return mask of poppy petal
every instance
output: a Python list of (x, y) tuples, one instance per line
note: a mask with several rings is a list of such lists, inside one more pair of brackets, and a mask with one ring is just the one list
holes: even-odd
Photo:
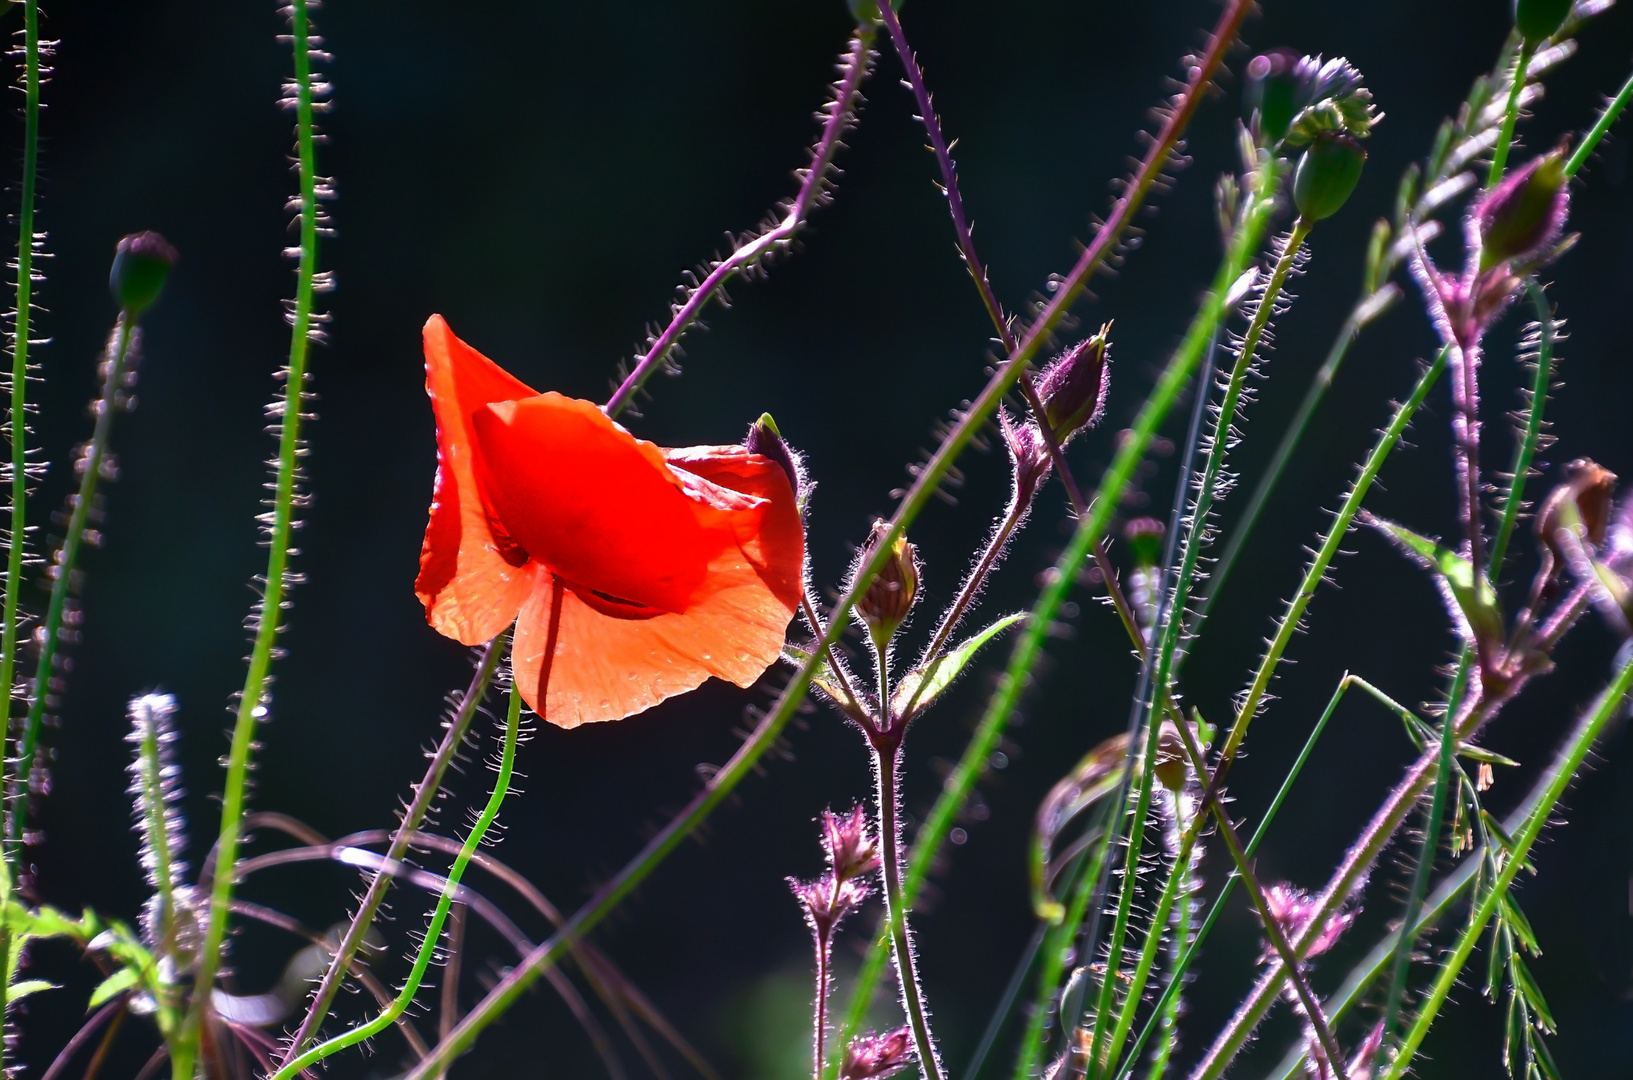
[[(646, 618), (616, 617), (589, 603), (578, 591), (542, 571), (518, 621), (512, 655), (517, 684), (528, 704), (546, 720), (563, 728), (623, 718), (695, 688), (712, 675), (747, 688), (777, 659), (803, 586), (803, 530), (785, 474), (773, 463), (735, 447), (705, 447), (670, 453), (671, 461), (685, 461), (690, 477), (718, 487), (725, 495), (752, 499), (752, 505), (735, 511), (716, 510), (740, 540), (721, 549), (710, 562), (692, 605), (684, 612), (662, 612)], [(557, 588), (564, 589), (557, 642), (545, 695), (539, 694), (552, 598)]]
[(436, 418), (439, 463), (415, 591), (427, 608), (427, 619), (436, 630), (467, 644), (480, 644), (501, 632), (516, 615), (532, 588), (532, 577), (506, 560), (495, 543), (474, 473), (476, 450), (470, 419), (471, 412), (491, 402), (532, 396), (535, 392), (455, 336), (441, 316), (432, 316), (423, 329), (428, 391)]

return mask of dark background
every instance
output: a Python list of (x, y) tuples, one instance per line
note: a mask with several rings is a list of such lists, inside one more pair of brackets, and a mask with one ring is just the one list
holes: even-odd
[[(436, 734), (439, 696), (468, 678), (467, 652), (428, 629), (411, 588), (435, 459), (418, 332), (431, 312), (530, 384), (601, 400), (615, 364), (665, 312), (677, 277), (789, 193), (850, 16), (842, 3), (444, 4), (355, 0), (318, 12), (337, 91), (319, 171), (337, 178), (332, 344), (315, 355), (317, 406), (301, 570), (253, 805), (288, 811), (331, 835), (386, 824)], [(40, 226), (49, 231), (38, 437), (53, 462), (33, 519), (61, 503), (111, 309), (103, 281), (114, 241), (134, 229), (159, 228), (184, 254), (165, 299), (148, 320), (140, 407), (114, 434), (124, 477), (108, 490), (108, 548), (87, 555), (86, 637), (77, 649), (37, 859), (43, 899), (130, 917), (144, 897), (124, 789), (124, 700), (154, 686), (179, 695), (196, 862), (215, 827), (228, 700), (241, 684), (249, 579), (265, 565), (253, 521), (269, 450), (261, 412), (285, 352), (290, 118), (274, 106), (289, 60), (272, 4), (46, 4), (45, 34), (61, 41), (47, 94)], [(895, 57), (888, 54), (873, 78), (834, 206), (819, 212), (799, 251), (688, 339), (685, 378), (659, 379), (633, 430), (664, 445), (735, 441), (760, 411), (772, 411), (819, 481), (809, 538), (819, 582), (829, 586), (947, 412), (983, 385), (991, 331), (959, 263)], [(920, 3), (904, 14), (959, 154), (965, 195), (1000, 298), (1015, 309), (1071, 262), (1169, 79), (1218, 14), (1216, 4)], [(772, 760), (596, 937), (728, 1076), (800, 1076), (808, 1049), (807, 938), (782, 878), (818, 869), (813, 816), (867, 792), (866, 761), (856, 734), (822, 713), (789, 734), (790, 760)], [(1270, 3), (1244, 32), (1248, 50), (1278, 45), (1352, 58), (1386, 114), (1352, 205), (1320, 230), (1235, 461), (1252, 481), (1357, 291), (1365, 232), (1507, 33), (1507, 3)], [(960, 1073), (1030, 929), (1023, 844), (1037, 800), (1086, 748), (1123, 727), (1134, 670), (1112, 615), (1082, 594), (1072, 637), (1057, 641), (967, 834), (917, 919), (925, 977), (951, 1067)], [(502, 854), (568, 909), (621, 864), (736, 744), (744, 710), (770, 696), (714, 685), (623, 723), (566, 733), (546, 728), (522, 751), (526, 796), (508, 804)], [(1554, 1052), (1571, 1080), (1633, 1076), (1632, 756), (1618, 731), (1575, 793), (1519, 895), (1546, 952), (1533, 966), (1561, 1025)], [(1300, 572), (1308, 544), (1434, 338), (1410, 294), (1353, 352), (1187, 670), (1188, 697), (1218, 720)], [(1372, 535), (1357, 535), (1297, 644), (1233, 782), (1240, 812), (1254, 821), (1340, 675), (1352, 669), (1409, 703), (1432, 698), (1453, 641), (1428, 581)], [(1087, 324), (1115, 317), (1116, 364), (1107, 425), (1072, 448), (1079, 476), (1094, 478), (1184, 327), (1219, 254), (1211, 186), (1231, 161), (1240, 85), (1231, 74), (1192, 126), (1193, 164), (1155, 204), (1144, 246), (1077, 311)], [(1586, 455), (1631, 476), (1633, 235), (1625, 141), (1612, 137), (1576, 186), (1572, 223), (1583, 239), (1549, 274), (1569, 326), (1550, 462)], [(1262, 875), (1318, 887), (1411, 753), (1394, 718), (1355, 698), (1343, 707), (1259, 857)], [(1515, 800), (1608, 670), (1616, 644), (1590, 619), (1486, 740), (1528, 767), (1499, 779), (1492, 806)], [(601, 1068), (558, 1000), (540, 991), (486, 1036), (459, 1076), (595, 1075)], [(1521, 136), (1535, 148), (1583, 126), (1628, 72), (1633, 16), (1627, 4), (1594, 22)], [(926, 560), (927, 605), (946, 602), (1007, 484), (1001, 453), (969, 454), (957, 505), (934, 505), (913, 532)], [(1428, 532), (1450, 532), (1453, 497), (1441, 390), (1369, 505)], [(1182, 1060), (1205, 1046), (1247, 986), (1259, 938), (1240, 900), (1215, 933), (1189, 996)], [(1434, 1031), (1420, 1076), (1497, 1077), (1501, 1011), (1465, 985)], [(971, 677), (909, 741), (907, 804), (922, 813), (991, 683)], [(309, 866), (266, 873), (247, 892), (322, 927), (341, 916), (355, 877)], [(990, 612), (1025, 606), (1065, 536), (1058, 485), (990, 591)], [(62, 951), (48, 953), (71, 987), (32, 1004), (24, 1059), (38, 1071), (72, 1028), (92, 974)], [(1315, 976), (1331, 988), (1397, 911), (1402, 874), (1392, 858), (1376, 874), (1361, 924)], [(1514, 405), (1513, 316), (1491, 338), (1488, 469), (1512, 452), (1499, 412)], [(236, 946), (241, 989), (269, 985), (294, 945), (257, 929)], [(1257, 1075), (1276, 1061), (1294, 1032), (1283, 1008), (1237, 1075)], [(152, 1044), (130, 1024), (113, 1075), (130, 1075)], [(402, 1043), (388, 1035), (361, 1071), (393, 1075)], [(398, 933), (420, 926), (421, 899), (398, 896)], [(1173, 490), (1167, 468), (1146, 479), (1155, 507)], [(474, 770), (453, 784), (470, 801), (486, 776)]]

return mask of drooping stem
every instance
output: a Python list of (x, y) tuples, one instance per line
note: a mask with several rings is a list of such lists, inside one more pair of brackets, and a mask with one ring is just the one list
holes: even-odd
[[(487, 803), (473, 826), (451, 868), (410, 971), (395, 999), (374, 1018), (326, 1041), (297, 1056), (278, 1070), (271, 1080), (289, 1080), (334, 1053), (367, 1039), (391, 1026), (413, 1002), (433, 957), (439, 949), (444, 925), (461, 878), (498, 814), (508, 793), (512, 776), (522, 708), (521, 692), (513, 686), (503, 737), (494, 788)], [(560, 615), (562, 589), (556, 588), (546, 655), (553, 652)]]
[(702, 282), (686, 291), (685, 298), (674, 306), (669, 324), (655, 336), (603, 408), (607, 415), (615, 418), (632, 400), (650, 378), (668, 361), (684, 334), (698, 321), (707, 305), (737, 274), (760, 263), (767, 255), (787, 249), (805, 225), (811, 211), (830, 196), (833, 160), (854, 120), (860, 86), (870, 67), (872, 30), (858, 26), (840, 62), (840, 74), (829, 102), (824, 107), (826, 117), (809, 166), (798, 171), (802, 184), (776, 224), (738, 245), (730, 255), (712, 263)]
[(307, 0), (290, 0), (288, 8), (294, 77), (285, 95), (295, 114), (299, 238), (295, 297), (290, 311), (291, 334), (282, 401), (277, 405), (278, 449), (267, 535), (269, 550), (262, 598), (255, 615), (253, 641), (232, 735), (222, 800), (222, 818), (205, 932), (195, 979), (195, 1000), (173, 1054), (173, 1072), (178, 1080), (192, 1080), (193, 1061), (226, 936), (251, 756), (259, 723), (269, 712), (271, 668), (290, 582), (289, 563), (295, 520), (297, 478), (309, 354), (314, 335), (320, 208), (316, 162), (315, 97), (327, 87), (314, 78), (311, 32)]
[(944, 1072), (929, 1026), (928, 1012), (924, 1003), (907, 915), (908, 903), (903, 888), (898, 769), (900, 761), (901, 740), (898, 733), (894, 738), (869, 738), (873, 753), (882, 875), (887, 920), (903, 1006), (912, 1032), (920, 1065), (926, 1080), (943, 1080)]
[[(6, 735), (9, 739), (15, 691), (21, 575), (26, 547), (28, 478), (26, 387), (32, 331), (35, 237), (35, 202), (38, 165), (41, 75), (41, 49), (38, 24), (38, 0), (23, 0), (24, 41), (23, 58), (24, 123), (23, 166), (18, 223), (16, 302), (12, 340), (12, 362), (7, 430), (11, 453), (9, 528), (0, 633), (0, 694), (4, 694)], [(14, 881), (21, 866), (22, 832), (8, 821), (4, 832), (5, 856)], [(0, 790), (19, 790), (26, 796), (27, 771), (9, 779), (0, 773)], [(6, 1007), (5, 988), (0, 987), (0, 1015)], [(4, 1066), (4, 1047), (0, 1045), (0, 1066)]]
[[(448, 722), (446, 730), (389, 843), (384, 857), (394, 863), (403, 859), (441, 786), (442, 780), (463, 741), (493, 679), (501, 654), (501, 639), (495, 638), (484, 646), (471, 681)], [(336, 949), (295, 1036), (290, 1041), (279, 1066), (285, 1065), (306, 1047), (323, 1023), (392, 882), (391, 874), (379, 873), (373, 878)]]
[(52, 694), (52, 685), (64, 616), (77, 572), (78, 559), (105, 465), (114, 416), (120, 409), (120, 396), (137, 329), (130, 313), (120, 312), (102, 365), (103, 391), (96, 403), (92, 437), (74, 465), (81, 475), (61, 547), (56, 554), (50, 572), (53, 580), (40, 640), (40, 652), (24, 725), (18, 743), (15, 769), (8, 794), (14, 865), (20, 866), (28, 838), (29, 797), (40, 735)]

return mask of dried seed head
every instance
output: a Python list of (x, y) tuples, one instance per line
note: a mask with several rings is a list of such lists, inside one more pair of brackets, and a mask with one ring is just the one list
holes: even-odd
[(1550, 259), (1562, 235), (1569, 208), (1568, 178), (1565, 173), (1566, 152), (1563, 145), (1547, 154), (1534, 159), (1507, 177), (1479, 199), (1471, 210), (1471, 240), (1479, 244), (1479, 270), (1481, 274), (1503, 263), (1530, 268)]
[(110, 273), (110, 289), (122, 312), (133, 318), (137, 317), (157, 300), (178, 257), (176, 250), (157, 232), (148, 231), (126, 236), (118, 242)]
[(1315, 222), (1333, 216), (1345, 204), (1358, 183), (1367, 155), (1357, 139), (1348, 133), (1324, 131), (1315, 135), (1300, 157), (1293, 180), (1293, 198), (1301, 217), (1307, 222)]
[(880, 865), (877, 844), (868, 830), (866, 813), (862, 807), (856, 805), (847, 813), (841, 815), (825, 810), (822, 815), (822, 842), (831, 871), (842, 881), (867, 875), (877, 870)]
[(1064, 445), (1079, 432), (1093, 426), (1101, 419), (1108, 383), (1110, 323), (1102, 326), (1096, 335), (1071, 347), (1041, 373), (1036, 385), (1037, 392), (1044, 406), (1045, 416), (1059, 442)]
[(750, 452), (764, 457), (778, 465), (786, 475), (797, 500), (803, 510), (806, 493), (806, 483), (800, 457), (789, 448), (782, 438), (775, 422), (769, 413), (764, 413), (750, 428), (743, 445)]
[(1613, 494), (1617, 476), (1588, 458), (1578, 458), (1565, 465), (1565, 480), (1555, 487), (1538, 511), (1535, 528), (1539, 541), (1561, 558), (1554, 535), (1567, 523), (1566, 512), (1569, 507), (1580, 522), (1582, 539), (1598, 548), (1603, 544), (1610, 524)]
[[(857, 606), (858, 612), (873, 634), (876, 643), (888, 641), (908, 616), (917, 598), (919, 573), (916, 548), (901, 534), (891, 543), (889, 556)], [(888, 523), (876, 520), (870, 539), (864, 546), (857, 564), (858, 572), (870, 562), (889, 531)]]
[(1514, 0), (1515, 27), (1527, 45), (1534, 48), (1551, 38), (1563, 25), (1573, 6), (1573, 0)]
[(911, 1030), (905, 1026), (882, 1035), (869, 1034), (855, 1038), (846, 1049), (840, 1074), (841, 1080), (880, 1080), (893, 1074), (909, 1064), (912, 1058)]

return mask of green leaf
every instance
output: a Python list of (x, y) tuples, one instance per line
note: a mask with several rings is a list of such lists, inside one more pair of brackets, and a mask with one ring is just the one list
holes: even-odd
[(1554, 1019), (1538, 986), (1522, 959), (1516, 954), (1512, 962), (1512, 969), (1515, 979), (1516, 990), (1523, 995), (1531, 1010), (1536, 1013), (1535, 1020), (1536, 1025), (1546, 1032), (1553, 1032), (1556, 1028)]
[(1528, 921), (1511, 896), (1506, 894), (1498, 900), (1502, 916), (1518, 939), (1524, 950), (1532, 955), (1540, 955), (1540, 950), (1534, 933)]
[[(891, 708), (901, 723), (922, 712), (958, 677), (980, 649), (998, 635), (1027, 618), (1027, 613), (1021, 612), (1005, 616), (972, 636), (960, 645), (946, 653), (932, 667), (926, 682), (924, 670), (915, 668), (903, 677), (892, 696)], [(912, 703), (911, 715), (901, 715), (909, 703)]]
[(1508, 767), (1518, 767), (1520, 763), (1512, 759), (1479, 746), (1464, 743), (1460, 745), (1457, 750), (1458, 756), (1477, 762)]
[(10, 985), (7, 991), (7, 1002), (14, 1002), (23, 997), (40, 991), (58, 989), (56, 985), (43, 980), (25, 980)]
[(1492, 585), (1483, 571), (1477, 573), (1466, 558), (1432, 540), (1417, 534), (1397, 524), (1363, 513), (1361, 520), (1385, 535), (1417, 563), (1435, 574), (1449, 613), (1457, 624), (1460, 634), (1470, 643), (1497, 643), (1501, 641), (1503, 620)]
[[(812, 684), (837, 705), (841, 707), (849, 706), (849, 698), (839, 683), (827, 661), (818, 662), (813, 672)], [(803, 667), (811, 658), (811, 652), (786, 643), (783, 648), (781, 658), (796, 668)]]
[(125, 967), (116, 971), (95, 988), (88, 1003), (88, 1008), (94, 1009), (134, 986), (140, 981), (141, 976), (139, 971), (133, 968)]

